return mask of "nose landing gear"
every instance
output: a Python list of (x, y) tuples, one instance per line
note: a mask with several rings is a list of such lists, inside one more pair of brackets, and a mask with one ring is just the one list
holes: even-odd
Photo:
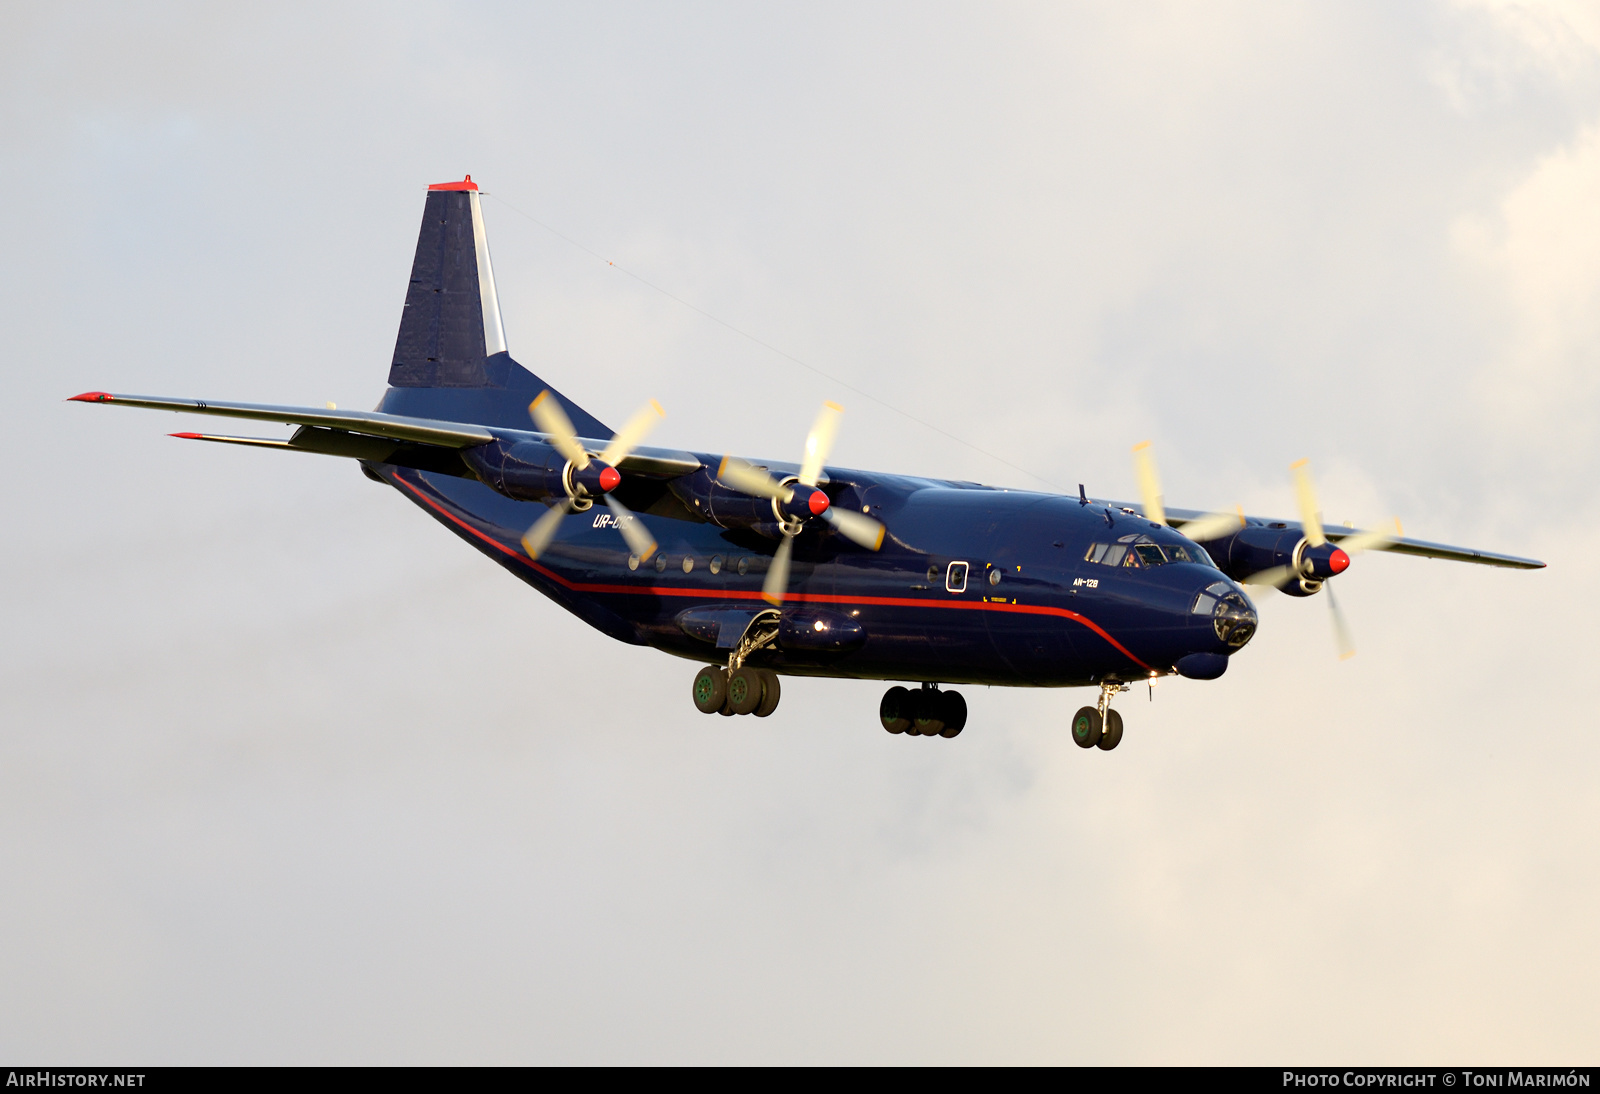
[(1119, 713), (1109, 708), (1112, 695), (1130, 690), (1127, 685), (1116, 681), (1102, 681), (1101, 694), (1096, 707), (1085, 706), (1078, 711), (1072, 720), (1072, 733), (1074, 742), (1084, 749), (1096, 747), (1108, 751), (1117, 747), (1123, 737), (1123, 722)]
[(912, 690), (898, 686), (887, 689), (880, 704), (880, 722), (885, 730), (892, 734), (904, 734), (908, 736), (938, 736), (951, 739), (961, 732), (967, 721), (967, 705), (960, 693), (940, 691), (937, 684), (925, 683), (920, 689)]

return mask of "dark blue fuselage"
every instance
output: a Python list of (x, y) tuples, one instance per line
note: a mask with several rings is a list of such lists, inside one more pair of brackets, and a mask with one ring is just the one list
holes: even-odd
[[(829, 468), (824, 488), (835, 507), (869, 513), (889, 530), (880, 551), (863, 550), (813, 521), (796, 540), (788, 595), (782, 609), (789, 639), (754, 654), (750, 661), (787, 674), (912, 681), (1060, 687), (1166, 675), (1186, 654), (1227, 655), (1244, 643), (1223, 641), (1205, 591), (1244, 593), (1208, 562), (1181, 560), (1206, 556), (1177, 532), (1122, 509), (1069, 497)], [(545, 510), (543, 503), (512, 500), (471, 479), (369, 462), (368, 472), (390, 483), (517, 576), (612, 638), (716, 664), (728, 655), (695, 620), (762, 610), (761, 580), (778, 542), (776, 527), (723, 528), (699, 515), (695, 479), (709, 482), (709, 470), (629, 501), (659, 542), (659, 554), (640, 564), (608, 523), (603, 505), (567, 517), (553, 545), (535, 563), (520, 549), (519, 537)], [(1119, 566), (1087, 561), (1096, 544), (1123, 544)], [(1151, 560), (1178, 556), (1180, 560), (1126, 564), (1136, 540)], [(700, 456), (703, 466), (714, 469), (717, 457)]]

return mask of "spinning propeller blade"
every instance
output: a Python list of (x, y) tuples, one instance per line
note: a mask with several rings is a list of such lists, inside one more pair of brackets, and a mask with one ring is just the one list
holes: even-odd
[(648, 405), (637, 412), (609, 442), (599, 456), (600, 462), (614, 466), (640, 445), (648, 434), (665, 416), (664, 411), (656, 400), (652, 399)]
[(574, 427), (557, 400), (548, 389), (541, 392), (529, 406), (530, 415), (540, 430), (548, 435), (552, 444), (575, 468), (582, 470), (588, 466), (589, 456), (578, 442)]
[(793, 541), (792, 537), (785, 535), (774, 555), (762, 588), (763, 599), (774, 606), (781, 606), (787, 590)]
[(830, 401), (825, 403), (806, 440), (804, 457), (798, 477), (800, 482), (807, 486), (815, 487), (838, 431), (842, 407)]
[(1292, 579), (1299, 576), (1298, 572), (1291, 566), (1279, 566), (1252, 574), (1243, 579), (1243, 583), (1258, 586), (1268, 586), (1280, 589)]
[(783, 486), (768, 473), (735, 456), (726, 455), (719, 466), (717, 478), (733, 489), (752, 496), (787, 500), (793, 492)]
[(1394, 517), (1395, 532), (1392, 534), (1386, 531), (1371, 531), (1359, 533), (1345, 538), (1338, 544), (1346, 553), (1352, 556), (1367, 550), (1385, 550), (1404, 535), (1399, 519)]
[(1236, 514), (1216, 513), (1185, 523), (1180, 529), (1183, 535), (1197, 543), (1222, 537), (1246, 526), (1241, 508)]
[(1290, 469), (1294, 476), (1297, 497), (1301, 511), (1303, 528), (1307, 544), (1312, 547), (1319, 547), (1327, 542), (1321, 520), (1321, 514), (1313, 484), (1311, 478), (1308, 459), (1302, 459), (1291, 465)]
[(839, 533), (858, 545), (877, 552), (881, 547), (886, 530), (881, 523), (867, 516), (830, 507), (822, 515), (822, 519), (831, 524)]
[(1331, 584), (1324, 589), (1328, 597), (1331, 618), (1340, 660), (1347, 660), (1354, 656), (1356, 652), (1343, 614), (1334, 598)]
[(1138, 478), (1145, 517), (1158, 524), (1166, 524), (1166, 519), (1160, 486), (1150, 441), (1146, 441), (1134, 446), (1133, 451), (1136, 474)]
[(604, 500), (617, 521), (617, 529), (627, 543), (631, 552), (638, 557), (641, 562), (649, 559), (658, 548), (658, 544), (643, 523), (620, 502), (608, 493)]
[(530, 559), (537, 560), (547, 547), (559, 528), (561, 521), (568, 515), (572, 508), (571, 499), (564, 499), (559, 503), (552, 507), (531, 526), (522, 538), (522, 544)]

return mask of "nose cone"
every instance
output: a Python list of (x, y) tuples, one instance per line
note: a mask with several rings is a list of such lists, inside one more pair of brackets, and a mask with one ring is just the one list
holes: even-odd
[(1329, 567), (1335, 575), (1343, 572), (1350, 564), (1350, 556), (1341, 549), (1335, 548), (1329, 559)]

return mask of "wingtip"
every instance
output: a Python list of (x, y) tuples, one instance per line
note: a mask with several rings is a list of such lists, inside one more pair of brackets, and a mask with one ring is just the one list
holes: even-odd
[(66, 401), (101, 402), (108, 402), (113, 401), (114, 397), (112, 394), (101, 391), (89, 391), (68, 398)]

